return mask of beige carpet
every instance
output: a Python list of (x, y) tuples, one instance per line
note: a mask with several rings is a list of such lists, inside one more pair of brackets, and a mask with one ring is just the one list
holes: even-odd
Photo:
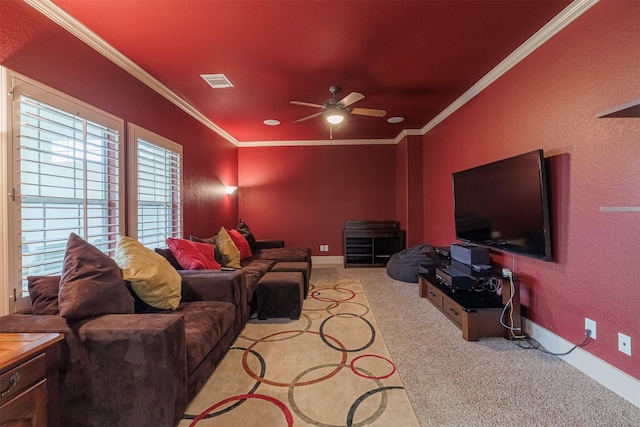
[(418, 422), (401, 380), (380, 332), (360, 282), (357, 278), (323, 278), (321, 274), (313, 274), (309, 294), (303, 306), (303, 312), (300, 320), (278, 319), (263, 321), (251, 320), (202, 390), (189, 407), (179, 425), (260, 427), (297, 426), (313, 425), (326, 427), (355, 426), (397, 426), (408, 427), (419, 426)]
[[(461, 332), (425, 299), (419, 298), (417, 284), (400, 282), (389, 278), (384, 268), (351, 268), (315, 266), (312, 275), (317, 280), (336, 280), (355, 278), (360, 280), (421, 425), (425, 427), (525, 426), (566, 427), (640, 427), (640, 409), (557, 357), (533, 350), (525, 350), (502, 338), (482, 339), (478, 342), (467, 342), (462, 339)], [(401, 425), (390, 423), (390, 427)]]

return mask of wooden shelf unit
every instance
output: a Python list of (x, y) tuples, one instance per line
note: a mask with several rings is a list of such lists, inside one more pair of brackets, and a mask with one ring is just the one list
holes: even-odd
[(404, 249), (404, 231), (399, 229), (399, 224), (395, 221), (346, 221), (344, 231), (344, 267), (384, 267), (392, 255)]

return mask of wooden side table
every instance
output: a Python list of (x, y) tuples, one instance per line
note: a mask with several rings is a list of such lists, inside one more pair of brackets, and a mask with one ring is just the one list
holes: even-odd
[(55, 333), (0, 333), (0, 426), (55, 426), (59, 425), (58, 345), (63, 339), (63, 335)]

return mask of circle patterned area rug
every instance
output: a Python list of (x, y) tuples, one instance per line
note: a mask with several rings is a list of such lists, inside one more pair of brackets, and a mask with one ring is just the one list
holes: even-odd
[(326, 427), (397, 426), (410, 427), (419, 425), (414, 412), (378, 327), (359, 280), (342, 279), (335, 281), (310, 284), (309, 296), (304, 303), (301, 317), (297, 320), (283, 319), (251, 320), (203, 388), (187, 409), (178, 427), (196, 426), (200, 427), (217, 426), (259, 427), (316, 426)]

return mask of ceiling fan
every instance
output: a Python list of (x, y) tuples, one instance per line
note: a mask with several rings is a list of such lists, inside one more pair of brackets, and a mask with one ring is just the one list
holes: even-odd
[(329, 90), (333, 97), (324, 101), (323, 104), (317, 104), (299, 101), (290, 101), (292, 104), (318, 108), (324, 110), (294, 121), (294, 123), (302, 122), (316, 117), (323, 116), (331, 124), (338, 124), (342, 122), (347, 114), (352, 114), (377, 117), (383, 117), (387, 114), (385, 110), (364, 108), (355, 108), (350, 106), (366, 97), (359, 92), (352, 92), (340, 100), (336, 99), (336, 94), (342, 90), (339, 86), (331, 86)]

